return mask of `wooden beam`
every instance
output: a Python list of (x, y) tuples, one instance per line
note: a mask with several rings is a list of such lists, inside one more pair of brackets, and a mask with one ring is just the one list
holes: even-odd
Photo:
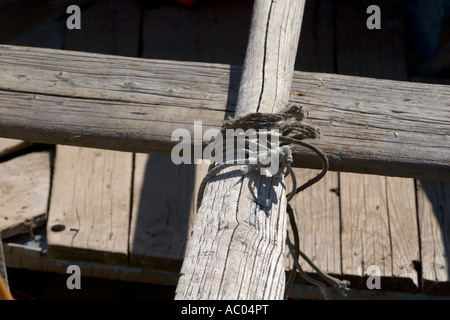
[[(255, 171), (246, 172), (245, 166), (226, 170), (208, 184), (203, 201), (198, 211), (187, 247), (176, 292), (176, 299), (283, 299), (285, 285), (284, 252), (286, 233), (286, 205), (285, 186), (282, 176), (266, 177)], [(278, 2), (271, 0), (255, 1), (249, 40), (236, 110), (236, 115), (244, 115), (259, 111), (267, 113), (278, 112), (285, 107), (288, 101), (304, 6), (304, 1), (292, 1)]]
[[(0, 136), (40, 142), (110, 149), (124, 151), (169, 153), (176, 142), (170, 140), (174, 129), (185, 128), (193, 135), (194, 120), (202, 120), (203, 130), (220, 127), (223, 119), (233, 114), (241, 72), (241, 68), (227, 65), (142, 59), (67, 51), (8, 46), (0, 46)], [(291, 90), (290, 102), (302, 104), (308, 112), (311, 124), (320, 128), (322, 137), (315, 142), (329, 157), (331, 170), (444, 180), (450, 180), (450, 107), (450, 87), (443, 85), (403, 82), (341, 75), (295, 72)], [(299, 151), (294, 158), (294, 166), (319, 168), (321, 163), (308, 151)]]

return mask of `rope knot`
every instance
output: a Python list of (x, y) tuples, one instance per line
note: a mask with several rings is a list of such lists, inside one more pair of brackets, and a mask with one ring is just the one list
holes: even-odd
[[(319, 131), (313, 127), (302, 122), (306, 115), (302, 107), (294, 105), (288, 105), (284, 112), (280, 113), (268, 114), (258, 112), (232, 118), (223, 122), (220, 134), (226, 135), (228, 129), (252, 130), (252, 132), (234, 134), (233, 139), (215, 139), (213, 143), (220, 146), (219, 150), (228, 156), (230, 152), (235, 158), (223, 161), (219, 160), (212, 163), (199, 188), (197, 200), (197, 210), (200, 207), (204, 191), (208, 182), (221, 171), (229, 167), (243, 164), (247, 165), (247, 170), (258, 170), (266, 176), (280, 175), (287, 170), (286, 175), (290, 175), (292, 180), (292, 190), (286, 197), (288, 202), (298, 193), (318, 182), (326, 173), (328, 169), (328, 160), (325, 154), (318, 148), (303, 141), (305, 139), (319, 138)], [(294, 234), (295, 244), (291, 243), (288, 235), (286, 242), (295, 261), (288, 281), (287, 288), (293, 283), (296, 270), (309, 282), (318, 286), (325, 297), (327, 297), (326, 287), (323, 283), (310, 277), (304, 273), (298, 261), (300, 255), (328, 282), (344, 294), (348, 283), (325, 274), (318, 269), (307, 256), (302, 253), (299, 248), (298, 232), (291, 206), (287, 204), (287, 210)], [(293, 150), (294, 146), (306, 147), (318, 155), (322, 163), (322, 171), (316, 176), (297, 188), (297, 184), (294, 171), (291, 167), (293, 160)], [(267, 168), (272, 169), (273, 160), (278, 161), (275, 174)], [(231, 146), (227, 145), (223, 149), (223, 143), (232, 141)], [(238, 148), (235, 147), (235, 139), (240, 140), (237, 144)], [(268, 136), (276, 141), (267, 141)]]

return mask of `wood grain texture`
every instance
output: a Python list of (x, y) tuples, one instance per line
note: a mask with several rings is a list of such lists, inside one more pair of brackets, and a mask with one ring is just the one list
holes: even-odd
[[(240, 168), (236, 169), (232, 168), (213, 178), (206, 188), (203, 200), (196, 216), (187, 247), (176, 292), (176, 299), (283, 299), (285, 283), (284, 252), (286, 234), (286, 195), (283, 177), (266, 177), (253, 170), (247, 173)], [(255, 1), (243, 74), (240, 84), (236, 115), (242, 115), (254, 112), (278, 112), (287, 105), (304, 5), (304, 1), (279, 2), (268, 0)], [(281, 82), (273, 81), (274, 77), (279, 77)]]
[(70, 259), (120, 264), (126, 264), (128, 260), (128, 238), (130, 214), (132, 167), (132, 154), (113, 151), (64, 146), (57, 146), (50, 207), (47, 227), (49, 256)]
[[(185, 128), (193, 134), (193, 121), (202, 119), (204, 130), (213, 127), (220, 127), (222, 119), (233, 113), (241, 69), (226, 65), (139, 59), (76, 52), (6, 46), (0, 46), (0, 90), (1, 136), (47, 143), (55, 143), (111, 149), (125, 151), (169, 153), (174, 143), (170, 138), (174, 129)], [(350, 76), (295, 72), (289, 102), (302, 104), (309, 113), (309, 121), (321, 129), (321, 137), (315, 144), (329, 155), (332, 170), (399, 176), (424, 177), (431, 179), (449, 179), (450, 155), (449, 141), (450, 123), (449, 107), (450, 94), (448, 86), (375, 79)], [(294, 166), (319, 167), (317, 159), (308, 151), (299, 151)]]
[(342, 264), (344, 274), (364, 276), (367, 272), (369, 266), (377, 266), (382, 274), (388, 276), (392, 275), (392, 257), (391, 248), (388, 235), (389, 233), (389, 224), (386, 199), (386, 188), (385, 177), (366, 175), (357, 175), (349, 173), (340, 173), (341, 210), (342, 232), (341, 236), (342, 240)]
[(241, 77), (235, 114), (237, 116), (255, 112), (271, 113), (283, 111), (289, 99), (295, 60), (303, 16), (305, 1), (285, 1), (281, 2), (271, 1), (256, 1), (253, 10), (253, 14), (243, 72)]
[[(291, 202), (296, 219), (300, 240), (300, 249), (323, 271), (338, 277), (342, 274), (341, 265), (340, 213), (338, 172), (329, 172), (319, 183), (305, 190), (296, 196)], [(306, 1), (296, 65), (299, 70), (315, 72), (334, 72), (334, 54), (334, 2), (329, 0), (320, 0), (318, 1)], [(294, 169), (299, 184), (305, 182), (317, 174), (317, 170), (299, 169)], [(322, 280), (309, 265), (300, 259), (301, 266), (310, 276)], [(311, 285), (297, 275), (296, 283), (290, 291), (289, 297), (294, 298), (296, 294), (296, 287), (298, 283)], [(292, 269), (292, 259), (289, 255), (287, 269)], [(286, 181), (288, 192), (290, 189), (291, 181), (288, 177)], [(289, 235), (293, 238), (290, 225), (288, 225)], [(320, 293), (314, 299), (324, 299)]]
[(419, 286), (417, 271), (415, 265), (419, 259), (419, 244), (415, 212), (414, 180), (410, 179), (345, 173), (340, 173), (340, 182), (341, 211), (342, 231), (341, 235), (342, 243), (342, 263), (344, 275), (356, 275), (362, 277), (354, 284), (365, 287), (365, 283), (358, 283), (371, 274), (376, 274), (382, 277), (382, 290), (417, 291)]
[[(267, 188), (262, 188), (254, 194), (255, 186), (270, 182), (269, 178), (263, 177), (258, 173), (249, 174), (244, 176), (241, 170), (236, 170), (232, 173), (221, 175), (213, 179), (206, 190), (203, 203), (196, 217), (195, 223), (192, 229), (177, 289), (177, 298), (195, 295), (199, 299), (278, 299), (283, 296), (284, 284), (284, 269), (283, 264), (284, 256), (280, 247), (284, 246), (286, 231), (286, 215), (279, 209), (286, 206), (284, 189), (275, 189), (276, 184)], [(185, 269), (195, 266), (194, 272), (186, 273)], [(255, 202), (271, 204), (269, 208), (260, 205)]]
[[(335, 275), (341, 275), (340, 220), (339, 185), (338, 173), (330, 172), (320, 181), (316, 184), (298, 194), (291, 202), (291, 206), (293, 207), (300, 239), (300, 249), (324, 272)], [(296, 168), (295, 171), (298, 183), (304, 182), (318, 174), (317, 170), (301, 169)], [(300, 264), (305, 272), (316, 273), (311, 267), (300, 258)], [(287, 178), (287, 190), (291, 191), (291, 181)], [(292, 260), (290, 255), (287, 268), (291, 268), (292, 264)], [(289, 236), (293, 239), (291, 228), (289, 225), (288, 228)]]
[[(360, 276), (359, 281), (372, 274), (376, 274), (382, 277), (381, 290), (396, 290), (418, 292), (418, 276), (415, 265), (419, 258), (419, 243), (416, 219), (414, 181), (410, 179), (340, 173), (340, 182), (342, 231), (342, 265), (345, 274), (355, 274)], [(384, 10), (383, 29), (379, 32), (372, 32), (366, 28), (359, 28), (355, 26), (364, 26), (366, 16), (360, 14), (364, 11), (364, 4), (356, 1), (336, 4), (336, 12), (338, 23), (336, 32), (337, 50), (337, 69), (339, 73), (402, 80), (407, 80), (404, 44), (402, 40), (402, 24), (396, 19), (392, 18), (391, 8), (385, 2)], [(396, 131), (392, 134), (399, 136), (400, 132)], [(358, 284), (367, 287), (366, 283), (362, 282)]]
[(0, 164), (0, 231), (2, 238), (7, 238), (19, 234), (26, 234), (31, 233), (33, 229), (45, 225), (47, 214), (47, 209), (50, 190), (50, 156), (48, 152), (38, 152), (21, 156)]
[(421, 248), (421, 256), (423, 280), (423, 289), (425, 293), (449, 295), (450, 289), (450, 270), (449, 266), (450, 238), (450, 184), (447, 182), (442, 182), (419, 180), (418, 185), (417, 197)]
[[(134, 266), (148, 267), (175, 271), (179, 271), (183, 258), (190, 227), (190, 222), (195, 212), (195, 199), (200, 181), (204, 177), (198, 175), (200, 165), (174, 165), (167, 156), (156, 155), (136, 154), (135, 158), (132, 218), (130, 224), (130, 264)], [(203, 174), (205, 170), (200, 170)]]
[[(386, 190), (387, 194), (386, 198), (389, 217), (389, 236), (391, 244), (393, 260), (392, 265), (392, 276), (406, 280), (410, 279), (416, 288), (420, 287), (418, 270), (416, 269), (417, 263), (420, 259), (420, 255), (419, 236), (417, 218), (415, 187), (414, 179), (388, 177), (386, 180)], [(405, 283), (404, 288), (408, 288)]]
[[(54, 257), (67, 258), (123, 264), (127, 264), (131, 200), (133, 155), (129, 153), (83, 148), (65, 148), (58, 145), (53, 192), (56, 196), (51, 200), (48, 229), (49, 254)], [(81, 30), (67, 30), (65, 40), (65, 48), (69, 50), (79, 50), (128, 55), (136, 55), (138, 50), (139, 6), (135, 3), (110, 0), (106, 1), (97, 1), (83, 13)], [(58, 224), (66, 227), (61, 232), (53, 227)]]

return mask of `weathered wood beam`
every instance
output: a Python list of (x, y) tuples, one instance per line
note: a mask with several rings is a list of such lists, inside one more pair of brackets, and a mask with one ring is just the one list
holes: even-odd
[[(282, 299), (284, 295), (285, 281), (284, 258), (286, 231), (286, 195), (285, 184), (282, 176), (267, 177), (256, 171), (246, 172), (246, 165), (225, 170), (208, 184), (201, 206), (198, 210), (187, 247), (176, 292), (176, 299)], [(281, 111), (288, 102), (305, 1), (294, 0), (279, 2), (272, 0), (256, 0), (254, 6), (250, 33), (235, 115), (239, 116), (257, 112), (271, 113)]]
[[(204, 130), (214, 127), (219, 128), (224, 117), (233, 115), (242, 68), (228, 65), (141, 59), (68, 51), (9, 46), (1, 45), (0, 50), (0, 136), (38, 142), (102, 148), (124, 151), (169, 153), (176, 142), (170, 141), (173, 130), (184, 127), (194, 136), (194, 121), (201, 119)], [(450, 87), (444, 85), (415, 83), (339, 75), (295, 72), (289, 101), (303, 105), (308, 112), (311, 124), (320, 128), (322, 137), (314, 143), (329, 156), (331, 170), (443, 180), (450, 180)], [(321, 165), (312, 154), (301, 150), (294, 156), (294, 166), (317, 168)]]

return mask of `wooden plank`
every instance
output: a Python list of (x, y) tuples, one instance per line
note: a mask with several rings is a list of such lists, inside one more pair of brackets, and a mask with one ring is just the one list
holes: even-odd
[(32, 143), (20, 140), (0, 138), (0, 157), (2, 157), (15, 152), (20, 151), (29, 147), (33, 144)]
[(207, 170), (208, 165), (187, 165), (177, 166), (171, 162), (170, 157), (158, 155), (136, 154), (134, 169), (134, 183), (132, 216), (130, 226), (130, 265), (149, 268), (156, 268), (166, 270), (179, 271), (183, 258), (191, 222), (195, 215), (195, 200), (200, 182)]
[(374, 273), (381, 277), (381, 290), (388, 290), (418, 292), (418, 276), (414, 266), (419, 259), (418, 235), (415, 214), (414, 180), (410, 179), (395, 178), (347, 173), (340, 173), (340, 182), (341, 212), (342, 234), (342, 258), (343, 274), (358, 277), (352, 277), (352, 284), (360, 288), (367, 288), (365, 280), (369, 276)]
[[(233, 111), (241, 69), (224, 65), (138, 59), (84, 53), (0, 46), (0, 70), (0, 90), (1, 136), (47, 143), (56, 143), (140, 152), (152, 151), (168, 154), (175, 143), (169, 140), (174, 129), (185, 128), (193, 134), (193, 121), (202, 119), (204, 130), (220, 126), (222, 119)], [(316, 144), (329, 155), (332, 170), (372, 173), (399, 176), (426, 177), (430, 179), (449, 179), (450, 156), (449, 139), (449, 112), (448, 104), (450, 92), (449, 86), (412, 83), (338, 75), (296, 72), (293, 80), (291, 101), (303, 105), (308, 112), (311, 123), (321, 128), (321, 137)], [(310, 167), (318, 167), (318, 161), (308, 152), (301, 151), (295, 158), (304, 160), (293, 164)]]
[[(170, 269), (180, 271), (187, 240), (196, 214), (195, 201), (199, 185), (207, 171), (208, 164), (194, 164), (174, 165), (170, 156), (136, 154), (135, 162), (132, 218), (130, 228), (130, 264), (135, 266)], [(244, 52), (245, 47), (248, 34), (238, 33), (233, 38), (234, 47), (227, 42), (227, 36), (231, 30), (247, 29), (249, 24), (248, 18), (251, 12), (251, 1), (209, 1), (195, 10), (170, 3), (145, 10), (142, 26), (142, 57), (149, 58), (165, 57), (167, 59), (189, 61), (210, 61), (243, 64)], [(177, 22), (173, 23), (173, 15), (177, 15)]]
[(417, 184), (418, 188), (417, 195), (421, 250), (421, 260), (423, 284), (424, 293), (450, 295), (450, 263), (449, 259), (450, 255), (450, 206), (449, 202), (450, 196), (450, 184), (446, 182), (429, 181), (421, 180)]
[[(340, 182), (342, 234), (342, 258), (343, 272), (348, 275), (358, 275), (353, 282), (358, 286), (367, 287), (363, 279), (374, 272), (382, 277), (381, 284), (383, 290), (418, 291), (418, 276), (413, 263), (419, 259), (419, 247), (416, 218), (414, 184), (413, 179), (403, 179), (375, 176), (340, 173)], [(365, 26), (364, 4), (353, 2), (337, 4), (337, 70), (341, 73), (404, 80), (406, 76), (404, 49), (402, 41), (402, 25), (393, 18), (389, 6), (383, 6), (384, 18), (382, 32), (373, 32), (364, 27), (355, 27), (355, 25)]]
[[(5, 259), (8, 268), (25, 269), (46, 272), (54, 272), (63, 274), (67, 274), (67, 268), (71, 265), (76, 265), (80, 267), (80, 272), (83, 277), (94, 277), (117, 280), (175, 286), (178, 276), (177, 272), (171, 272), (133, 267), (94, 262), (88, 262), (84, 260), (64, 259), (53, 258), (48, 256), (46, 252), (45, 236), (38, 241), (35, 239), (26, 241), (4, 242), (3, 247), (5, 255)], [(42, 234), (37, 234), (38, 239)]]
[[(54, 257), (86, 259), (93, 261), (128, 264), (128, 247), (131, 199), (133, 154), (83, 148), (66, 148), (58, 146), (53, 189), (49, 216), (48, 233), (49, 254)], [(72, 49), (131, 55), (137, 54), (139, 22), (140, 13), (138, 4), (112, 0), (108, 1), (98, 1), (83, 13), (83, 26), (81, 30), (69, 30), (66, 35), (65, 48)], [(121, 30), (116, 32), (111, 30)]]
[[(301, 250), (310, 257), (313, 262), (324, 272), (337, 276), (342, 275), (341, 266), (340, 239), (339, 181), (337, 172), (329, 172), (321, 181), (297, 195), (291, 202), (297, 222)], [(305, 5), (305, 11), (297, 56), (296, 68), (303, 71), (322, 72), (334, 72), (334, 3), (330, 0), (321, 0), (319, 1), (307, 1)], [(317, 170), (294, 168), (299, 184), (308, 180), (317, 174)], [(317, 277), (316, 272), (300, 258), (301, 267), (312, 277)], [(289, 255), (289, 261), (285, 268), (290, 269), (292, 265), (292, 259)], [(297, 298), (294, 288), (290, 293), (289, 298)], [(291, 190), (291, 181), (287, 178), (287, 190)], [(323, 299), (320, 293), (313, 298)], [(288, 231), (292, 238), (291, 227), (288, 225)], [(306, 283), (304, 279), (295, 279), (299, 282)]]
[[(3, 247), (8, 268), (25, 269), (46, 272), (54, 272), (67, 275), (66, 271), (69, 265), (79, 265), (82, 276), (134, 282), (156, 284), (170, 286), (175, 286), (178, 278), (178, 273), (134, 267), (128, 267), (73, 260), (61, 260), (48, 257), (45, 253), (45, 245), (36, 247), (34, 241), (32, 246), (27, 243), (4, 242)], [(347, 292), (349, 298), (353, 300), (382, 299), (394, 300), (399, 299), (403, 300), (448, 299), (448, 297), (430, 295), (368, 290), (362, 290), (354, 289)], [(322, 295), (316, 287), (294, 284), (291, 298), (298, 299), (321, 299)], [(334, 299), (342, 299), (341, 295), (331, 289), (327, 294)]]
[[(431, 181), (421, 180), (416, 182), (417, 186), (417, 195), (418, 218), (420, 234), (421, 254), (421, 264), (417, 266), (422, 269), (422, 290), (428, 293), (449, 295), (450, 289), (450, 279), (449, 264), (450, 248), (448, 235), (450, 234), (449, 227), (449, 223), (447, 218), (449, 209), (448, 200), (450, 196), (450, 187), (448, 182), (440, 181)], [(443, 84), (450, 83), (449, 79), (424, 78), (420, 79), (414, 77), (410, 81), (424, 81)]]
[(342, 232), (342, 266), (344, 274), (349, 275), (356, 275), (363, 277), (367, 272), (369, 266), (376, 266), (383, 275), (392, 276), (392, 254), (388, 235), (389, 233), (389, 225), (386, 201), (386, 188), (385, 177), (365, 175), (358, 175), (346, 173), (340, 173), (340, 180), (341, 210)]
[[(265, 177), (258, 172), (227, 169), (218, 177), (214, 177), (206, 187), (204, 198), (199, 208), (187, 247), (176, 292), (175, 299), (281, 299), (284, 294), (285, 277), (283, 264), (286, 233), (286, 205), (285, 188), (282, 176)], [(248, 44), (235, 115), (243, 115), (255, 112), (278, 112), (285, 107), (288, 101), (304, 6), (304, 1), (277, 2), (260, 0), (255, 2)], [(263, 208), (254, 202), (261, 202), (266, 204)]]
[(6, 238), (23, 233), (30, 233), (34, 229), (45, 224), (46, 218), (50, 187), (50, 156), (48, 152), (37, 152), (21, 156), (0, 164), (0, 175), (1, 179), (0, 188), (0, 231), (2, 238)]
[(132, 154), (112, 151), (63, 146), (57, 146), (50, 207), (47, 227), (48, 237), (48, 250), (49, 256), (68, 259), (76, 259), (109, 263), (124, 264), (128, 263), (128, 238), (130, 214), (130, 202), (132, 171)]
[[(300, 241), (300, 249), (324, 272), (335, 275), (341, 275), (340, 224), (339, 181), (337, 172), (329, 172), (321, 181), (297, 195), (290, 203), (293, 208), (297, 223)], [(306, 181), (317, 174), (317, 170), (303, 169), (294, 169), (298, 181)], [(305, 272), (316, 273), (307, 263), (300, 258), (300, 264)], [(292, 263), (292, 259), (289, 255), (289, 260), (286, 267), (291, 269)], [(291, 190), (291, 182), (287, 179), (287, 190)], [(291, 226), (288, 226), (288, 231), (292, 238)]]
[(389, 220), (389, 235), (391, 244), (393, 260), (392, 267), (392, 275), (397, 278), (402, 278), (402, 285), (404, 290), (407, 284), (412, 291), (420, 286), (419, 281), (419, 276), (417, 268), (417, 263), (420, 259), (420, 251), (417, 218), (417, 213), (415, 191), (415, 184), (413, 179), (387, 177), (386, 180), (386, 197)]

